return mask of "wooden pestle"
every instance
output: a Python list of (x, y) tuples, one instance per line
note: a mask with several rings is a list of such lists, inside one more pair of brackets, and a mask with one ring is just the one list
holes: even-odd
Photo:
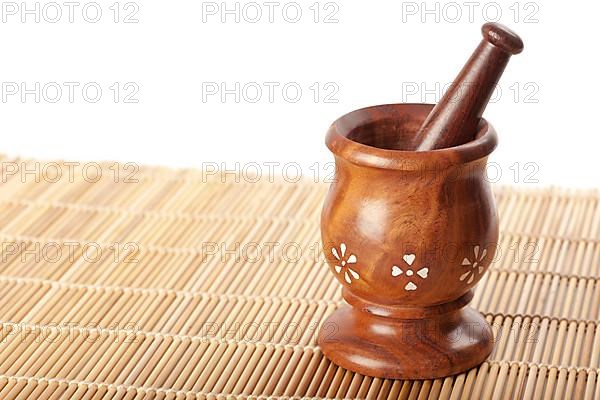
[(417, 151), (424, 151), (451, 147), (463, 144), (474, 139), (478, 123), (495, 88), (508, 62), (511, 55), (520, 53), (523, 49), (523, 43), (520, 37), (503, 25), (495, 23), (485, 23), (482, 28), (483, 39), (469, 59), (449, 89), (430, 113), (417, 133), (413, 143)]

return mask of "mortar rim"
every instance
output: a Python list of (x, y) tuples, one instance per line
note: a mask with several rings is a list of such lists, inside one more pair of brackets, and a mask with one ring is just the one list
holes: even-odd
[(334, 155), (356, 165), (384, 169), (411, 171), (423, 169), (430, 170), (437, 170), (468, 163), (485, 158), (497, 147), (498, 140), (496, 132), (492, 125), (483, 118), (479, 124), (479, 129), (475, 139), (461, 145), (448, 148), (420, 152), (404, 150), (386, 149), (365, 144), (348, 138), (349, 134), (359, 127), (375, 121), (393, 117), (391, 111), (397, 113), (406, 109), (406, 113), (418, 111), (423, 114), (423, 120), (434, 105), (426, 103), (397, 103), (393, 104), (385, 104), (361, 108), (347, 113), (332, 123), (326, 135), (326, 145)]

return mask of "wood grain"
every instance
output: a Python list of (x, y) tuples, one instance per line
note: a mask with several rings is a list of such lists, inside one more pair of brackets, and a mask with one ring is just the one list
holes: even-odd
[[(398, 104), (367, 108), (350, 113), (334, 123), (328, 133), (326, 143), (335, 155), (336, 175), (324, 203), (321, 224), (324, 253), (334, 275), (344, 287), (344, 297), (354, 310), (338, 310), (325, 322), (339, 329), (338, 334), (321, 334), (319, 343), (326, 355), (339, 365), (366, 375), (400, 379), (430, 379), (465, 371), (482, 362), (492, 349), (492, 338), (486, 322), (468, 310), (460, 310), (468, 303), (462, 300), (484, 275), (495, 254), (498, 237), (498, 217), (490, 185), (485, 176), (486, 160), (498, 142), (495, 131), (485, 120), (481, 120), (477, 139), (462, 146), (428, 152), (415, 152), (389, 149), (384, 142), (395, 138), (394, 133), (401, 132), (397, 137), (410, 139), (415, 133), (414, 127), (431, 110), (431, 106)], [(417, 322), (424, 332), (421, 340), (411, 341), (417, 333), (410, 331)], [(364, 125), (368, 125), (371, 135), (363, 135)], [(462, 337), (453, 342), (449, 337), (454, 333)], [(371, 146), (372, 142), (383, 143), (381, 148)], [(400, 121), (394, 126), (388, 121)]]
[(460, 145), (472, 141), (477, 132), (477, 128), (484, 111), (511, 56), (523, 51), (523, 42), (518, 35), (503, 25), (496, 23), (485, 23), (482, 28), (483, 39), (468, 60), (448, 90), (430, 113), (422, 125), (414, 136), (412, 147), (408, 148), (423, 151), (446, 148)]

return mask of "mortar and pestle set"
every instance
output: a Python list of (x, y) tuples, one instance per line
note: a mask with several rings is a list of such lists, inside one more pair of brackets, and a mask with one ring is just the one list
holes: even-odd
[(398, 379), (431, 379), (463, 372), (483, 362), (493, 350), (493, 336), (490, 326), (479, 312), (467, 306), (473, 296), (473, 288), (486, 272), (494, 256), (498, 238), (498, 218), (491, 187), (485, 176), (487, 158), (497, 145), (497, 135), (492, 126), (481, 116), (511, 55), (522, 52), (523, 43), (517, 35), (502, 25), (490, 23), (482, 27), (483, 39), (444, 96), (435, 107), (428, 104), (396, 104), (371, 107), (351, 112), (334, 122), (327, 133), (326, 144), (335, 156), (336, 177), (329, 190), (322, 212), (321, 229), (325, 255), (331, 271), (343, 285), (342, 294), (348, 305), (340, 306), (322, 325), (318, 340), (324, 354), (337, 365), (368, 376)]

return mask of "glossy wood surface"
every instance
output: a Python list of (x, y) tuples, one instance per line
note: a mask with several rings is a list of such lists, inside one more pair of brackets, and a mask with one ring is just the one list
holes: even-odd
[[(486, 160), (497, 144), (496, 132), (484, 119), (479, 122), (476, 138), (468, 143), (449, 149), (419, 152), (401, 150), (410, 146), (418, 128), (434, 106), (428, 105), (404, 104), (372, 107), (350, 113), (335, 122), (329, 130), (326, 141), (336, 160), (336, 178), (329, 191), (322, 211), (321, 229), (325, 255), (332, 272), (343, 286), (343, 296), (350, 306), (336, 310), (323, 325), (318, 341), (325, 355), (341, 366), (371, 376), (407, 379), (420, 379), (444, 376), (466, 370), (478, 364), (491, 352), (492, 343), (488, 325), (478, 313), (464, 307), (470, 299), (472, 288), (482, 277), (493, 259), (498, 239), (498, 219), (491, 188), (485, 177)], [(460, 339), (451, 339), (452, 334), (459, 334)]]
[(523, 49), (523, 43), (519, 36), (503, 25), (495, 23), (487, 23), (482, 28), (483, 39), (443, 97), (435, 107), (414, 137), (413, 147), (419, 151), (446, 148), (466, 143), (472, 140), (476, 133), (478, 123), (511, 56), (520, 53)]
[(384, 318), (359, 311), (350, 306), (341, 306), (324, 324), (320, 332), (319, 343), (324, 350), (325, 355), (335, 363), (348, 369), (369, 376), (394, 379), (433, 379), (462, 372), (484, 361), (493, 350), (493, 336), (491, 328), (481, 314), (470, 308), (459, 309), (441, 316), (415, 320)]

